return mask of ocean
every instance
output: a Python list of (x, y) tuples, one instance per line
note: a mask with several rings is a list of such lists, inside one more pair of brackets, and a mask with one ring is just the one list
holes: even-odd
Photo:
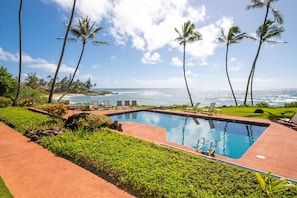
[[(95, 100), (101, 103), (105, 100), (109, 100), (111, 105), (116, 105), (116, 100), (123, 100), (121, 101), (130, 100), (128, 101), (136, 100), (138, 105), (168, 106), (175, 105), (181, 105), (185, 104), (189, 106), (190, 102), (186, 89), (180, 88), (121, 88), (117, 89), (103, 89), (114, 93), (102, 96), (67, 96), (63, 99), (69, 100), (71, 104), (82, 103), (91, 103)], [(295, 102), (297, 101), (297, 88), (292, 89), (277, 89), (255, 90), (253, 92), (254, 104), (257, 104), (263, 102), (267, 103), (272, 106), (283, 106), (284, 103)], [(191, 94), (192, 98), (194, 104), (198, 102), (202, 103), (198, 106), (209, 106), (210, 102), (215, 102), (217, 106), (226, 106), (235, 105), (233, 97), (230, 90), (210, 90), (190, 89)], [(245, 91), (243, 90), (236, 90), (235, 93), (238, 103), (239, 104), (243, 104)], [(248, 98), (248, 103), (250, 103), (250, 95)]]

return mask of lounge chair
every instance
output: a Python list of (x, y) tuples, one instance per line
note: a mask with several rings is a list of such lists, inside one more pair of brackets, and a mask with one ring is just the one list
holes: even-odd
[(119, 107), (123, 108), (123, 106), (122, 101), (117, 101), (116, 109), (120, 108)]
[(208, 109), (204, 109), (201, 111), (210, 113), (214, 112), (215, 104), (217, 103), (211, 103)]
[(136, 100), (132, 100), (132, 107), (136, 107), (137, 105), (137, 104)]
[(95, 110), (99, 109), (98, 108), (98, 101), (92, 101), (92, 105)]
[(110, 108), (110, 104), (109, 100), (105, 100), (103, 101), (104, 105), (104, 109), (109, 109)]
[(297, 126), (297, 112), (295, 112), (291, 118), (279, 118), (277, 121), (278, 123), (286, 125), (292, 127), (296, 128)]
[(183, 110), (186, 111), (191, 111), (192, 110), (196, 112), (198, 111), (198, 107), (200, 104), (201, 103), (196, 103), (195, 106), (187, 107)]
[(130, 101), (126, 100), (124, 104), (124, 107), (130, 107)]

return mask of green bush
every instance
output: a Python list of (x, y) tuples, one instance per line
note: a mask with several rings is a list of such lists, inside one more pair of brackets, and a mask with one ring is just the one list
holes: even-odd
[(297, 107), (297, 102), (291, 102), (289, 103), (285, 103), (284, 106), (285, 108), (296, 107)]
[(7, 107), (11, 105), (12, 104), (12, 100), (11, 99), (6, 97), (1, 97), (0, 95), (0, 107)]
[(269, 108), (269, 104), (265, 102), (261, 102), (261, 103), (256, 104), (256, 107), (263, 108)]
[(0, 121), (1, 121), (14, 128), (18, 131), (22, 133), (24, 133), (28, 130), (49, 129), (55, 127), (59, 127), (63, 126), (64, 123), (59, 119), (52, 119), (50, 116), (42, 114), (28, 110), (28, 107), (8, 107), (4, 108), (0, 108)]
[(98, 115), (86, 113), (82, 113), (74, 115), (73, 115), (69, 117), (65, 123), (65, 127), (72, 130), (84, 130), (95, 131), (105, 127), (109, 127), (113, 124), (113, 120), (108, 117), (104, 115)]
[(65, 105), (59, 104), (58, 105), (48, 106), (46, 109), (47, 112), (53, 117), (61, 117), (67, 113), (67, 111), (66, 107), (63, 106)]

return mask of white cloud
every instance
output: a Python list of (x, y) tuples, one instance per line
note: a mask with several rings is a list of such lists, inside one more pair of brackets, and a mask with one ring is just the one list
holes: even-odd
[[(42, 70), (46, 72), (55, 72), (56, 70), (57, 64), (53, 63), (49, 63), (47, 60), (40, 58), (33, 58), (30, 56), (24, 53), (22, 55), (22, 60), (23, 66)], [(1, 47), (0, 49), (0, 60), (16, 62), (19, 62), (19, 55), (18, 53), (14, 54), (7, 52), (5, 52)], [(63, 73), (72, 73), (74, 72), (74, 68), (69, 67), (63, 64), (62, 64), (60, 68), (60, 72)]]
[(171, 64), (177, 66), (182, 66), (183, 64), (181, 60), (177, 57), (173, 57), (171, 60)]
[(142, 58), (142, 60), (141, 58), (142, 63), (147, 64), (156, 64), (157, 62), (161, 62), (160, 55), (160, 54), (156, 52), (152, 54), (150, 52), (146, 52)]

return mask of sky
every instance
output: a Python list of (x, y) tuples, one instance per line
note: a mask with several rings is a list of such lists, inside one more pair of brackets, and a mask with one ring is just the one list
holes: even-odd
[[(202, 34), (202, 40), (186, 45), (186, 74), (188, 82), (190, 88), (199, 88), (203, 90), (224, 90), (229, 88), (225, 70), (225, 61), (226, 45), (219, 43), (217, 38), (221, 36), (221, 28), (227, 30), (232, 26), (239, 26), (241, 31), (253, 35), (264, 20), (265, 8), (246, 10), (247, 5), (251, 4), (251, 0), (148, 0), (77, 0), (75, 15), (73, 25), (77, 24), (77, 19), (88, 16), (95, 25), (103, 28), (96, 36), (94, 40), (108, 42), (110, 45), (93, 45), (90, 41), (86, 44), (84, 54), (76, 78), (83, 82), (89, 79), (99, 88), (185, 88), (182, 65), (183, 49), (175, 39), (179, 36), (173, 28), (177, 28), (180, 32), (183, 23), (189, 20), (195, 25), (195, 30)], [(23, 61), (22, 80), (24, 81), (27, 75), (34, 73), (40, 78), (47, 80), (49, 75), (54, 76), (62, 47), (63, 41), (56, 38), (64, 36), (71, 11), (73, 0), (30, 0), (23, 1), (22, 20), (23, 44), (22, 57)], [(297, 0), (278, 0), (271, 5), (283, 15), (285, 32), (277, 39), (288, 43), (264, 44), (257, 62), (254, 79), (254, 89), (289, 88), (297, 88), (296, 78), (297, 70), (297, 29), (295, 24)], [(18, 22), (19, 0), (2, 1), (0, 3), (0, 66), (4, 66), (14, 76), (18, 76), (19, 58), (19, 35)], [(229, 49), (228, 65), (230, 79), (234, 89), (242, 90), (246, 88), (247, 79), (257, 50), (258, 42), (246, 38), (239, 43), (231, 45)], [(81, 41), (67, 42), (64, 56), (58, 78), (68, 77), (74, 72), (82, 47)], [(269, 19), (275, 19), (270, 12)], [(73, 37), (70, 33), (69, 37)]]

